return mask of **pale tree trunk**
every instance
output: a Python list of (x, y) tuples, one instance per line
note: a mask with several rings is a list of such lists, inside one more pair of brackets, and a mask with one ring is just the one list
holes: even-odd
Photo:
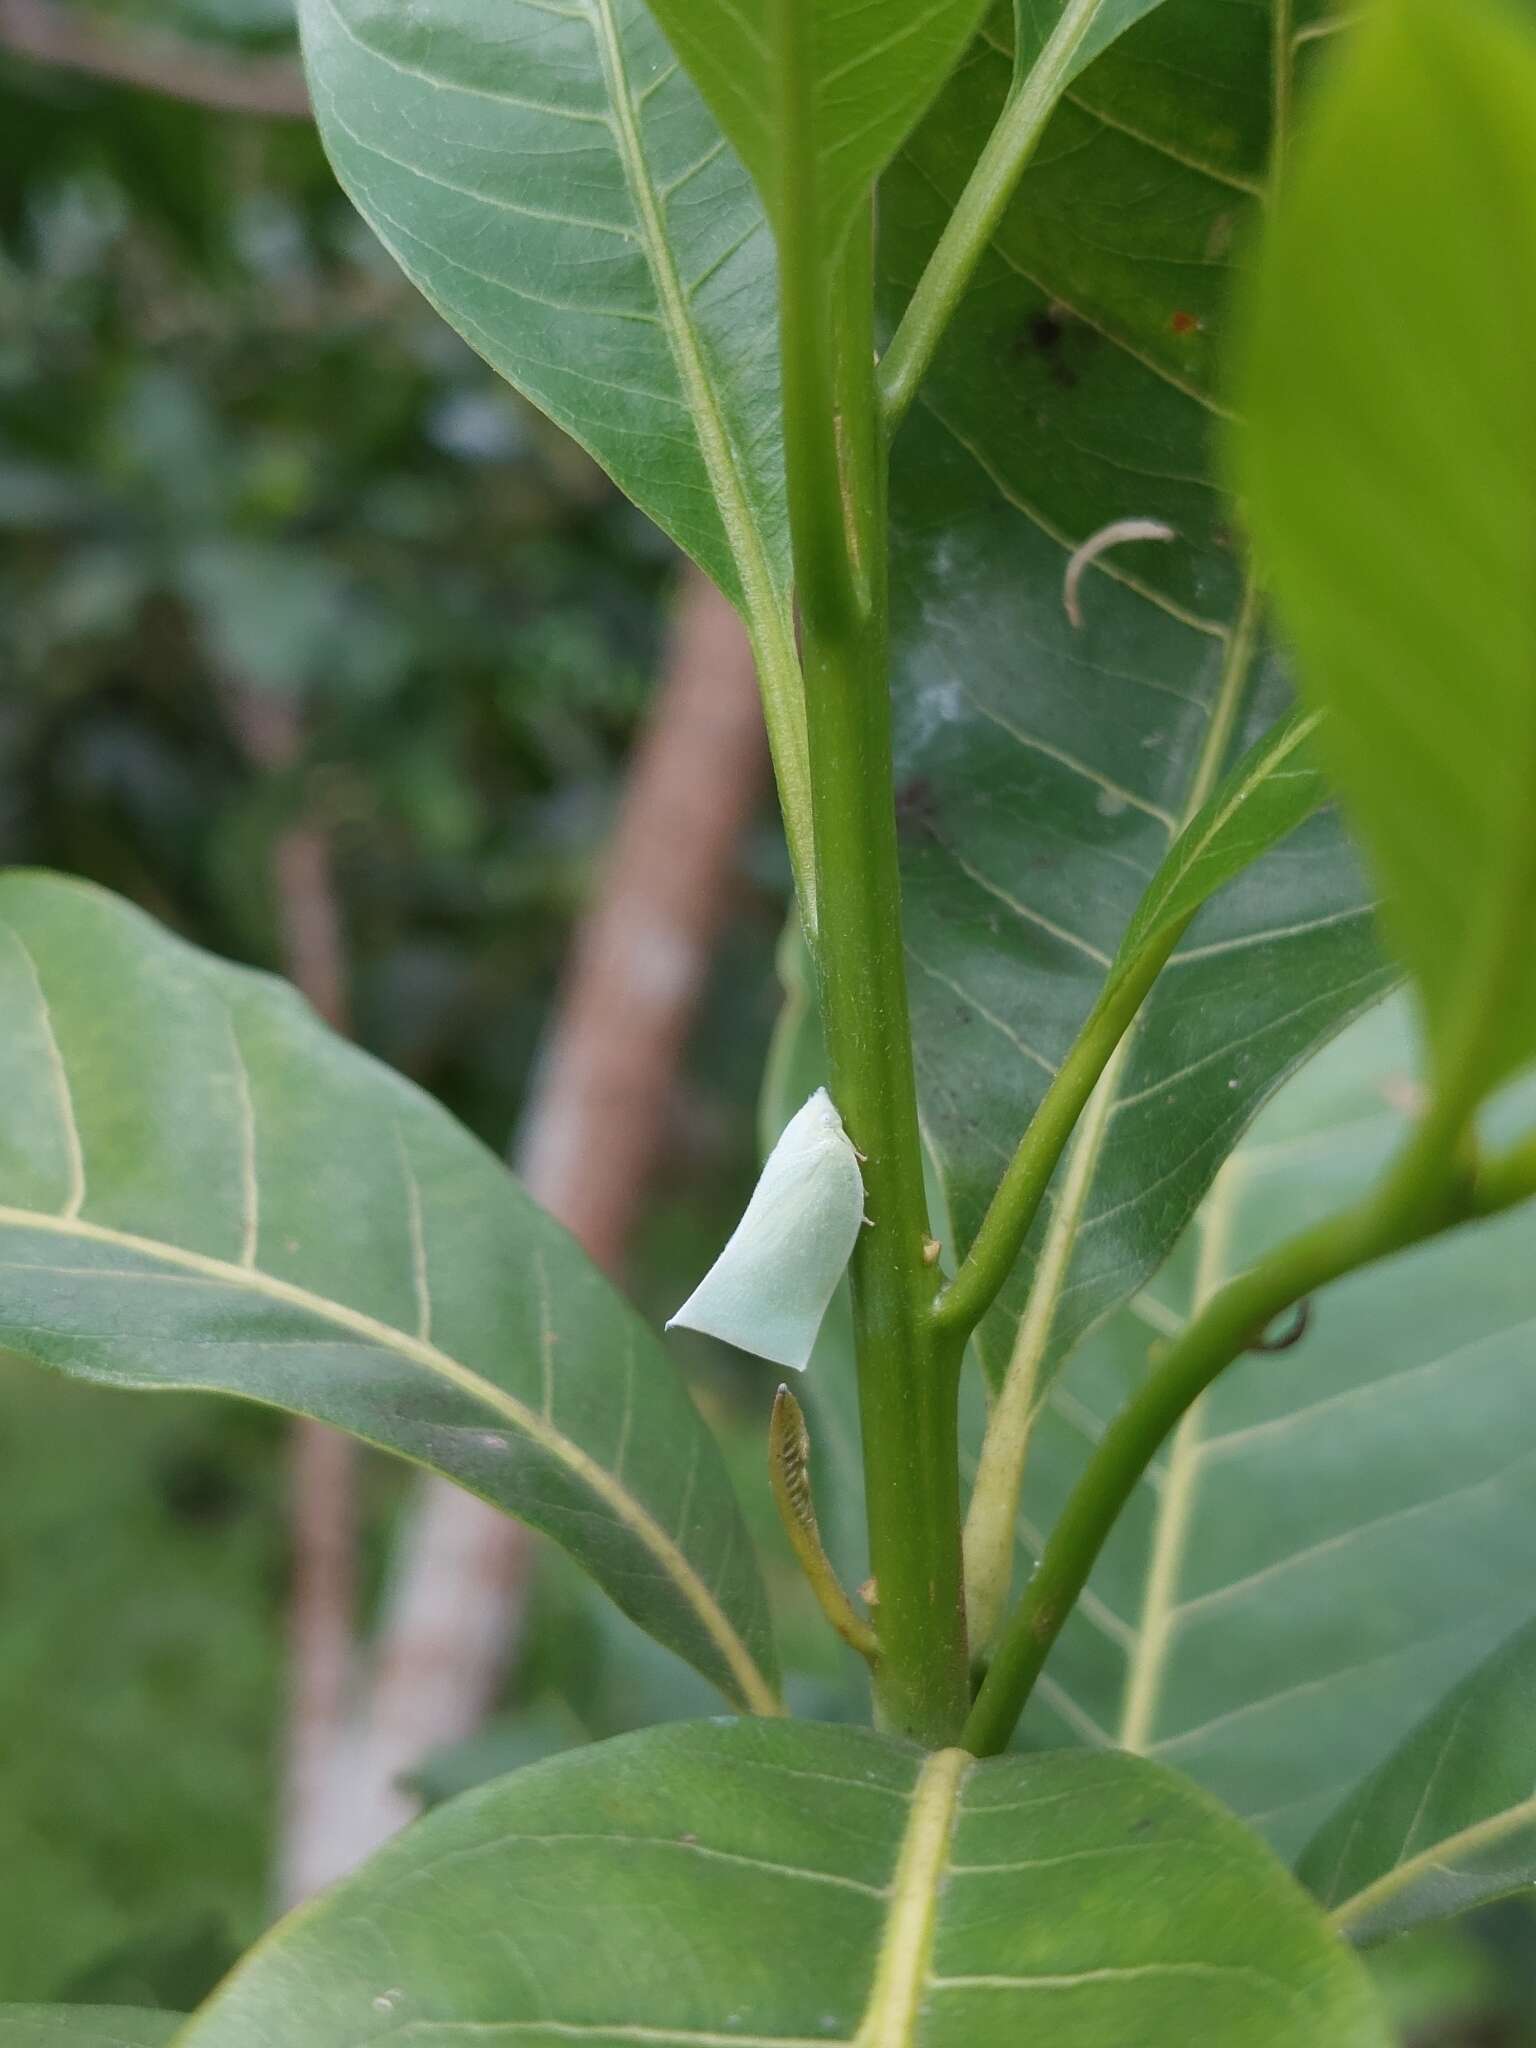
[[(331, 1801), (333, 1777), (351, 1724), (356, 1667), (357, 1447), (348, 1437), (317, 1422), (300, 1419), (291, 1428), (288, 1475), (290, 1548), (289, 1645), (278, 1885), (284, 1900), (307, 1894), (325, 1836), (321, 1819)], [(333, 1029), (345, 1033), (349, 1020), (346, 955), (329, 839), (321, 822), (302, 812), (280, 831), (272, 849), (271, 875), (279, 954), (286, 974)], [(248, 760), (270, 776), (293, 771), (303, 752), (303, 725), (293, 699), (236, 683), (227, 689), (232, 723)]]
[(0, 48), (55, 68), (80, 72), (115, 83), (180, 99), (216, 110), (279, 119), (309, 119), (311, 109), (302, 69), (292, 59), (233, 56), (183, 37), (136, 25), (128, 28), (70, 0), (0, 0)]
[[(680, 1061), (724, 913), (740, 840), (766, 785), (767, 757), (751, 656), (737, 615), (713, 587), (691, 569), (685, 573), (658, 692), (635, 751), (601, 882), (580, 931), (516, 1148), (516, 1164), (530, 1191), (609, 1273), (617, 1273), (657, 1155)], [(290, 1901), (352, 1868), (417, 1811), (400, 1781), (425, 1755), (475, 1733), (496, 1697), (521, 1630), (531, 1559), (531, 1537), (520, 1525), (444, 1481), (425, 1482), (403, 1537), (377, 1645), (372, 1685), (350, 1756), (342, 1761), (302, 1868), (290, 1863)]]

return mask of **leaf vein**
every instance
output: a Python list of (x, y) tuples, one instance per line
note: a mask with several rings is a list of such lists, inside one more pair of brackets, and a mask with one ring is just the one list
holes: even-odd
[(521, 1400), (439, 1348), (362, 1312), (259, 1269), (247, 1269), (190, 1250), (83, 1220), (0, 1206), (0, 1225), (114, 1245), (295, 1307), (363, 1342), (372, 1343), (445, 1380), (502, 1416), (570, 1472), (648, 1554), (692, 1609), (755, 1713), (776, 1714), (782, 1711), (775, 1692), (694, 1565), (643, 1504), (620, 1485), (588, 1452)]

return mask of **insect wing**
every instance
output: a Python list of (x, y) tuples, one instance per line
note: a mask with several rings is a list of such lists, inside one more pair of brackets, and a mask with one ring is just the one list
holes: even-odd
[(862, 1219), (863, 1191), (857, 1156), (824, 1089), (816, 1092), (786, 1127), (766, 1163), (738, 1227), (699, 1286), (668, 1323), (699, 1330), (780, 1365), (804, 1370), (832, 1295), (853, 1251)]

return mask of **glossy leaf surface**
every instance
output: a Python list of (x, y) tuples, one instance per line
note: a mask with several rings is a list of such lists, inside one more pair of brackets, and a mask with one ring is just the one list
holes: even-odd
[(1380, 1940), (1536, 1884), (1536, 1627), (1528, 1625), (1449, 1694), (1319, 1832), (1299, 1860), (1298, 1872), (1331, 1910), (1334, 1923), (1358, 1941)]
[(328, 1033), (287, 986), (199, 954), (104, 892), (58, 878), (16, 873), (0, 880), (0, 1076), (10, 1109), (0, 1139), (0, 1344), (81, 1377), (122, 1386), (214, 1389), (316, 1416), (443, 1473), (555, 1537), (633, 1618), (748, 1706), (771, 1704), (772, 1657), (762, 1584), (716, 1447), (661, 1347), (568, 1237), (528, 1199), (499, 1162), (416, 1089)]
[(1068, 77), (1073, 77), (1088, 67), (1106, 48), (1165, 0), (1064, 0), (1014, 0), (1015, 60), (1020, 73), (1025, 75), (1066, 21), (1081, 36), (1072, 53)]
[(1278, 722), (1240, 761), (1174, 843), (1133, 916), (1108, 979), (1110, 984), (1145, 950), (1193, 916), (1212, 897), (1317, 812), (1326, 801), (1328, 785), (1315, 758), (1313, 742), (1320, 720), (1317, 714), (1297, 713)]
[[(1032, 1741), (1103, 1741), (1186, 1770), (1291, 1854), (1406, 1734), (1425, 1709), (1529, 1616), (1536, 1547), (1530, 1501), (1536, 1454), (1530, 1363), (1536, 1301), (1528, 1212), (1517, 1211), (1351, 1277), (1318, 1296), (1299, 1342), (1240, 1361), (1193, 1410), (1136, 1493), (1051, 1661), (1025, 1730)], [(1194, 1230), (1168, 1269), (1080, 1351), (1042, 1404), (1031, 1443), (1020, 1529), (1029, 1554), (1105, 1425), (1145, 1372), (1150, 1349), (1182, 1327), (1192, 1304), (1305, 1222), (1319, 1222), (1366, 1190), (1400, 1141), (1414, 1101), (1415, 1050), (1400, 999), (1357, 1024), (1284, 1089), (1222, 1171)], [(1536, 1121), (1536, 1092), (1526, 1083), (1499, 1110), (1510, 1134)]]
[[(1241, 753), (1290, 709), (1290, 687), (1242, 557), (1233, 510), (1216, 481), (1221, 349), (1235, 264), (1262, 217), (1272, 139), (1300, 64), (1330, 41), (1325, 9), (1167, 0), (1077, 78), (1041, 143), (894, 447), (897, 793), (924, 1127), (941, 1168), (960, 1244), (968, 1242), (1013, 1147), (1099, 992), (1137, 904), (1176, 837)], [(1335, 814), (1324, 811), (1219, 895), (1183, 941), (1095, 1104), (1015, 1275), (980, 1334), (988, 1372), (1041, 1374), (1165, 1258), (1244, 1124), (1282, 1076), (1385, 984), (1366, 889)], [(881, 188), (883, 253), (892, 316), (913, 286), (1012, 75), (1010, 42), (997, 15)], [(1112, 549), (1086, 573), (1080, 632), (1066, 618), (1062, 581), (1073, 548), (1111, 523), (1134, 515), (1162, 520), (1179, 539)]]
[[(860, 0), (655, 0), (652, 9), (756, 181), (772, 216), (779, 215), (787, 180), (802, 179), (815, 189), (818, 246), (830, 254), (883, 169), (966, 47), (988, 0), (887, 0), (877, 9)], [(787, 16), (789, 33), (777, 26)]]
[(1536, 319), (1536, 31), (1502, 0), (1403, 0), (1375, 11), (1338, 67), (1290, 175), (1255, 293), (1242, 395), (1250, 424), (1235, 440), (1254, 525), (1299, 652), (1306, 694), (1332, 710), (1322, 745), (1383, 881), (1390, 934), (1424, 991), (1434, 1060), (1475, 1098), (1536, 1052), (1536, 815), (1530, 797), (1536, 770), (1536, 394), (1528, 340)]
[(161, 2014), (138, 2008), (55, 2006), (0, 2006), (0, 2048), (162, 2048), (183, 2023), (181, 2015)]
[(741, 1722), (656, 1729), (515, 1773), (436, 1811), (321, 1903), (283, 1925), (188, 2024), (181, 2048), (268, 2048), (276, 2038), (333, 2048), (425, 2036), (455, 2048), (502, 2035), (552, 2048), (556, 2042), (698, 2044), (862, 2043), (865, 2048), (969, 2048), (1047, 2038), (1058, 2048), (1166, 2048), (1200, 2039), (1268, 2048), (1385, 2048), (1386, 2034), (1359, 1966), (1261, 1844), (1175, 1775), (1131, 1759), (1062, 1754), (979, 1764), (957, 1751), (922, 1753), (864, 1730)]
[(595, 456), (632, 500), (694, 557), (742, 610), (754, 646), (794, 867), (808, 920), (814, 922), (806, 737), (789, 601), (789, 546), (780, 440), (774, 257), (765, 214), (749, 180), (641, 0), (508, 0), (488, 13), (479, 0), (432, 0), (403, 9), (390, 0), (301, 0), (305, 62), (322, 135), (339, 176), (368, 223), (414, 283), (487, 361)]
[[(594, 453), (625, 490), (737, 597), (749, 572), (781, 587), (788, 575), (778, 438), (773, 256), (761, 205), (641, 0), (510, 0), (490, 14), (474, 0), (436, 0), (404, 10), (387, 0), (303, 0), (305, 54), (323, 137), (350, 196), (403, 269), (488, 361)], [(748, 573), (742, 550), (762, 558)]]

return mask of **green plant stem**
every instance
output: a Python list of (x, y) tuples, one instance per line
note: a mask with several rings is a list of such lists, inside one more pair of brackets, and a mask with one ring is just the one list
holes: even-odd
[[(969, 1703), (962, 1595), (957, 1410), (958, 1352), (944, 1345), (930, 1315), (938, 1277), (922, 1256), (928, 1229), (905, 982), (891, 761), (887, 642), (885, 462), (873, 379), (873, 207), (855, 224), (835, 265), (818, 246), (814, 149), (787, 147), (777, 212), (785, 448), (806, 686), (818, 900), (818, 984), (833, 1095), (863, 1164), (868, 1218), (850, 1265), (872, 1569), (878, 1595), (876, 1708), (881, 1724), (934, 1747), (954, 1742)], [(811, 134), (808, 0), (775, 0), (771, 18), (784, 93), (780, 132), (791, 139)]]
[[(992, 1404), (964, 1529), (965, 1591), (973, 1657), (986, 1651), (1005, 1609), (1013, 1570), (1017, 1511), (1029, 1443), (1041, 1396), (1040, 1363), (1048, 1326), (1040, 1311), (1059, 1284), (1096, 1152), (1112, 1107), (1116, 1073), (1128, 1055), (1132, 1030), (1142, 1005), (1204, 900), (1203, 891), (1188, 895), (1188, 881), (1268, 775), (1304, 745), (1317, 725), (1316, 714), (1284, 721), (1206, 810), (1199, 792), (1212, 781), (1230, 730), (1231, 711), (1215, 719), (1184, 827), (1139, 905), (1096, 1003), (1032, 1119), (955, 1279), (935, 1308), (941, 1324), (962, 1340), (979, 1323), (1014, 1265), (1075, 1130), (1083, 1135), (1060, 1182), (1056, 1214), (1041, 1244), (1034, 1288), (1006, 1376)], [(1258, 609), (1252, 590), (1242, 606), (1233, 644), (1233, 673), (1244, 673)], [(1187, 906), (1181, 914), (1169, 911), (1183, 889)], [(1223, 692), (1230, 707), (1239, 693)]]
[(1164, 1440), (1218, 1376), (1256, 1342), (1278, 1315), (1335, 1279), (1492, 1209), (1524, 1198), (1536, 1176), (1536, 1143), (1527, 1148), (1521, 1171), (1507, 1170), (1492, 1181), (1471, 1171), (1465, 1157), (1465, 1112), (1434, 1106), (1379, 1188), (1361, 1204), (1293, 1238), (1219, 1291), (1168, 1349), (1144, 1385), (1108, 1428), (1052, 1531), (1035, 1574), (1004, 1630), (964, 1731), (962, 1742), (977, 1755), (996, 1755), (1006, 1746), (1050, 1652), (1126, 1502)]
[[(1165, 934), (1104, 990), (1033, 1117), (960, 1268), (935, 1305), (935, 1320), (962, 1346), (995, 1299), (1018, 1256), (1072, 1133), (1147, 995), (1188, 924), (1187, 918)], [(1033, 1375), (1011, 1374), (993, 1404), (972, 1487), (963, 1533), (965, 1589), (972, 1655), (983, 1653), (1004, 1610), (1011, 1578), (1019, 1490), (1037, 1395)]]
[(1015, 85), (938, 242), (881, 363), (879, 377), (881, 412), (887, 438), (893, 436), (913, 401), (942, 336), (1073, 73), (1075, 60), (1099, 13), (1103, 0), (1070, 0), (1030, 73)]
[[(861, 383), (868, 444), (861, 450), (857, 420), (846, 402), (834, 408), (844, 457), (838, 503), (849, 507), (852, 527), (839, 600), (828, 612), (806, 600), (803, 614), (820, 916), (821, 1011), (835, 1099), (861, 1152), (869, 1227), (862, 1232), (851, 1267), (870, 1549), (881, 1654), (874, 1687), (881, 1723), (934, 1747), (953, 1742), (968, 1705), (967, 1656), (962, 1597), (957, 1405), (958, 1351), (948, 1355), (930, 1318), (938, 1277), (922, 1256), (928, 1232), (905, 981), (891, 763), (885, 617), (883, 463), (873, 446), (872, 233), (865, 225), (849, 262), (838, 333), (840, 398), (855, 400)], [(809, 316), (826, 326), (824, 303)]]
[(937, 1325), (963, 1342), (990, 1308), (1018, 1257), (1063, 1152), (1098, 1081), (1188, 925), (1188, 917), (1167, 930), (1103, 991), (1040, 1103), (992, 1199), (975, 1239), (956, 1273), (933, 1306)]
[(1472, 1199), (1475, 1213), (1480, 1216), (1495, 1215), (1536, 1195), (1536, 1133), (1532, 1133), (1506, 1152), (1494, 1155), (1480, 1162), (1473, 1184)]

